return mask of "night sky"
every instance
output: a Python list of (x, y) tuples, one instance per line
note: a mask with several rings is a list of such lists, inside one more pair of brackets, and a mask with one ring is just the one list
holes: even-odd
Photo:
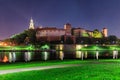
[(84, 28), (88, 30), (93, 30), (97, 28), (98, 29), (101, 31), (104, 27), (108, 28), (109, 34), (110, 35), (116, 35), (119, 39), (120, 37), (120, 0), (0, 0), (0, 40), (3, 39), (7, 38), (14, 34), (22, 32), (26, 29), (28, 29), (29, 23), (30, 18), (32, 17), (35, 23), (35, 26), (43, 26), (52, 27), (63, 28), (64, 24), (68, 22), (72, 24), (72, 27), (79, 27)]

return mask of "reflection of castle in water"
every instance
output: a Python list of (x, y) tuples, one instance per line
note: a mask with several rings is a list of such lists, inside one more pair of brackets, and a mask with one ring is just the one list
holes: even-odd
[(41, 27), (35, 28), (34, 23), (32, 18), (30, 21), (29, 29), (36, 29), (36, 36), (37, 40), (52, 41), (60, 41), (61, 40), (61, 36), (64, 36), (66, 39), (66, 37), (70, 37), (75, 39), (77, 37), (91, 37), (98, 38), (107, 37), (108, 35), (108, 33), (107, 28), (103, 28), (103, 29), (100, 33), (97, 29), (93, 31), (87, 30), (83, 28), (72, 28), (72, 25), (68, 23), (64, 25), (64, 29), (60, 29), (55, 27)]
[[(72, 59), (82, 59), (80, 60), (89, 59), (97, 59), (95, 60), (102, 59), (107, 59), (105, 58), (113, 59), (111, 58), (116, 59), (120, 57), (119, 52), (120, 51), (116, 49), (111, 50), (110, 51), (107, 47), (106, 50), (100, 50), (100, 47), (105, 47), (103, 46), (99, 46), (95, 47), (96, 46), (80, 45), (67, 45), (59, 44), (57, 45), (46, 46), (43, 48), (42, 46), (42, 48), (38, 50), (34, 49), (36, 50), (15, 50), (11, 51), (13, 50), (7, 51), (8, 50), (4, 51), (0, 51), (0, 62), (10, 62), (25, 61), (25, 62), (32, 61), (39, 61), (44, 60), (42, 61), (51, 60), (57, 60)], [(89, 47), (93, 47), (95, 48), (90, 50)], [(50, 48), (51, 47), (53, 48)]]

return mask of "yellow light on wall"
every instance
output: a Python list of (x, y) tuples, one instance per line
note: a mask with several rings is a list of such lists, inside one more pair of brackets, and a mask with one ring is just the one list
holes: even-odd
[(76, 45), (76, 50), (80, 50), (82, 47), (81, 45)]
[(61, 43), (59, 46), (60, 50), (63, 50), (63, 45)]

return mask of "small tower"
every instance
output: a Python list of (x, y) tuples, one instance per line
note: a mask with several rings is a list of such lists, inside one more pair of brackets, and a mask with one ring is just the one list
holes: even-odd
[(107, 28), (103, 28), (102, 32), (104, 36), (104, 37), (108, 37), (108, 29)]
[(34, 29), (34, 23), (32, 17), (30, 20), (29, 29)]
[(66, 35), (71, 35), (71, 27), (72, 29), (71, 24), (68, 23), (64, 25), (64, 30), (66, 31)]

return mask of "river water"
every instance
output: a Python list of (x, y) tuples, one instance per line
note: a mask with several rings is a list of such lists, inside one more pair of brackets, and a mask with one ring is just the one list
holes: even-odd
[[(92, 46), (90, 49), (88, 45), (76, 45), (78, 44), (72, 45), (67, 45), (59, 44), (57, 45), (53, 45), (49, 46), (49, 50), (45, 50), (47, 49), (40, 51), (35, 51), (37, 50), (29, 51), (30, 50), (26, 51), (15, 51), (15, 50), (10, 52), (8, 51), (4, 51), (2, 52), (1, 50), (0, 55), (0, 62), (11, 62), (24, 61), (28, 62), (29, 61), (37, 61), (46, 60), (44, 61), (49, 60), (57, 60), (72, 59), (82, 59), (80, 60), (89, 59), (97, 59), (95, 60), (102, 59), (109, 59), (107, 58), (111, 59), (113, 58), (115, 59), (120, 57), (119, 52), (120, 51), (115, 49), (111, 50), (106, 48), (106, 49), (103, 47), (105, 50), (101, 49), (98, 45), (98, 47), (94, 46), (96, 47)], [(85, 50), (84, 48), (85, 46)]]

